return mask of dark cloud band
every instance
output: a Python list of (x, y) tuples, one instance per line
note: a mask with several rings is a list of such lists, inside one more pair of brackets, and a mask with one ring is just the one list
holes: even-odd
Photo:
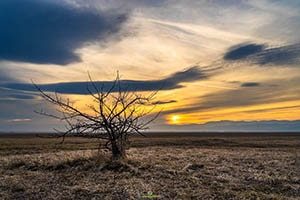
[(74, 62), (79, 61), (80, 58), (74, 51), (85, 43), (100, 39), (119, 31), (122, 25), (126, 20), (126, 15), (106, 12), (96, 12), (92, 10), (73, 8), (61, 2), (60, 4), (44, 0), (0, 0), (0, 60), (5, 60), (46, 64), (56, 64), (63, 65)]
[[(146, 91), (167, 90), (179, 88), (183, 87), (180, 83), (188, 82), (192, 82), (201, 79), (206, 78), (206, 75), (197, 67), (193, 67), (183, 71), (175, 73), (168, 77), (163, 79), (146, 81), (140, 80), (121, 80), (121, 91)], [(42, 84), (36, 85), (44, 91), (61, 93), (62, 94), (89, 94), (89, 90), (93, 92), (96, 92), (91, 83), (92, 82), (63, 82), (65, 83)], [(5, 88), (24, 91), (37, 91), (35, 87), (31, 84), (25, 83), (7, 83), (5, 84), (1, 84), (0, 86)], [(100, 91), (101, 88), (103, 91), (108, 91), (113, 86), (114, 82), (110, 81), (95, 81), (94, 83)], [(114, 88), (113, 92), (119, 90), (119, 88)]]
[(276, 47), (267, 47), (266, 45), (258, 44), (242, 44), (230, 48), (224, 55), (224, 60), (231, 61), (246, 61), (254, 63), (261, 65), (274, 65), (278, 66), (283, 65), (298, 65), (300, 62), (300, 44), (295, 44)]
[(263, 51), (264, 48), (265, 50), (265, 46), (264, 45), (256, 44), (239, 44), (241, 45), (234, 46), (229, 49), (228, 52), (225, 53), (224, 58), (226, 60), (238, 60), (247, 58), (247, 57), (260, 52)]

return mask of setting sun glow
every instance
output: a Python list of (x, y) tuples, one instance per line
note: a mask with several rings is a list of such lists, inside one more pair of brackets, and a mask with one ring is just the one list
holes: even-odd
[(178, 115), (173, 115), (171, 118), (172, 125), (173, 124), (179, 124), (180, 120), (180, 116)]

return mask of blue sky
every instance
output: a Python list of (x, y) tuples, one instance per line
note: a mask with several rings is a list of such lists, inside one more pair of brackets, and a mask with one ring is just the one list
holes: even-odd
[(48, 131), (61, 126), (61, 122), (37, 115), (33, 112), (42, 108), (51, 111), (56, 109), (42, 100), (30, 84), (32, 80), (48, 92), (56, 91), (78, 103), (80, 108), (89, 101), (84, 89), (88, 79), (87, 71), (100, 84), (104, 83), (109, 84), (119, 70), (124, 84), (141, 91), (161, 90), (158, 95), (158, 100), (163, 111), (159, 118), (152, 126), (153, 130), (173, 130), (179, 127), (185, 130), (210, 129), (214, 125), (216, 130), (224, 130), (223, 122), (231, 121), (225, 126), (239, 129), (255, 129), (255, 124), (266, 124), (284, 130), (299, 130), (300, 110), (300, 26), (300, 2), (296, 0), (177, 0), (126, 0), (1, 0), (0, 8), (0, 131)]

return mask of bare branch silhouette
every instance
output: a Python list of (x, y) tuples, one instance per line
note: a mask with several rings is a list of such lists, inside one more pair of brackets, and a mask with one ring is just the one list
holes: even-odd
[(44, 99), (49, 102), (58, 107), (59, 114), (51, 114), (42, 110), (37, 112), (39, 114), (60, 120), (66, 122), (66, 130), (58, 134), (64, 139), (68, 135), (102, 139), (106, 141), (105, 146), (111, 151), (113, 159), (121, 159), (126, 157), (126, 149), (128, 142), (128, 137), (134, 134), (142, 135), (145, 136), (143, 131), (149, 128), (149, 124), (157, 118), (160, 112), (154, 112), (156, 106), (153, 101), (158, 91), (145, 95), (137, 92), (129, 91), (123, 88), (118, 74), (113, 84), (108, 90), (104, 90), (103, 87), (98, 88), (88, 72), (90, 83), (87, 87), (87, 89), (95, 104), (86, 105), (91, 112), (86, 112), (75, 107), (69, 99), (65, 99), (61, 97), (56, 93), (52, 95), (45, 92), (37, 85), (33, 83), (36, 88)]

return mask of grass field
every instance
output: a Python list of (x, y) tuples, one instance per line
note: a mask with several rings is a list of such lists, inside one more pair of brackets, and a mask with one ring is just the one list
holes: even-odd
[(128, 151), (128, 159), (122, 163), (106, 164), (107, 156), (104, 151), (98, 152), (97, 140), (78, 138), (67, 138), (64, 144), (60, 144), (60, 139), (36, 137), (32, 135), (0, 135), (0, 199), (300, 199), (300, 134), (240, 133), (231, 134), (227, 133), (178, 133), (174, 134), (162, 133), (155, 133), (146, 138), (138, 137), (132, 138), (131, 147)]

